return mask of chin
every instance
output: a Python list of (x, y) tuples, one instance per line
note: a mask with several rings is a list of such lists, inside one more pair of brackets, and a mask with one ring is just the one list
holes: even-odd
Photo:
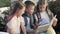
[(29, 13), (32, 14), (34, 13)]

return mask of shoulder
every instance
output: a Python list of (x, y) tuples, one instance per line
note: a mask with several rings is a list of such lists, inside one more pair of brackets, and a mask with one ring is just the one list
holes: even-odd
[(7, 19), (8, 22), (12, 20), (13, 18), (12, 14), (11, 17), (10, 15)]
[(21, 15), (20, 19), (21, 17), (20, 21), (21, 19), (20, 23), (21, 21), (21, 24), (25, 24), (24, 19)]
[(24, 19), (21, 15), (20, 18), (20, 19)]
[(9, 16), (7, 20), (8, 22), (6, 23), (10, 22), (14, 22), (15, 19), (16, 21), (16, 17), (14, 16)]
[(17, 18), (13, 17), (6, 23), (8, 24), (6, 24), (8, 28), (12, 28), (15, 24), (16, 26), (16, 21), (15, 23), (16, 19)]
[(24, 22), (24, 18), (21, 16), (20, 18), (21, 22)]
[(53, 16), (53, 12), (50, 12), (52, 11), (48, 9), (48, 14), (51, 19), (52, 19), (54, 15)]

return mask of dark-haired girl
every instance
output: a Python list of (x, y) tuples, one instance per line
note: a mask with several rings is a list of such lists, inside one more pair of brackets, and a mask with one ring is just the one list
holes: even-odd
[[(53, 16), (53, 15), (52, 11), (51, 13), (47, 6), (48, 4), (46, 0), (39, 0), (39, 1), (37, 5), (37, 12), (36, 12), (38, 20), (39, 23), (35, 25), (39, 26), (46, 25), (46, 24), (50, 24), (51, 20)], [(39, 32), (38, 30), (36, 31), (40, 33), (38, 34), (46, 34), (47, 30), (42, 32)], [(57, 20), (54, 16), (54, 20), (52, 21), (57, 21)]]

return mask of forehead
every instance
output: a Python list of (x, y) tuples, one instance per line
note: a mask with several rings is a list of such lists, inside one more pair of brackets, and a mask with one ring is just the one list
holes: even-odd
[(41, 4), (43, 5), (38, 5), (40, 6), (44, 6), (46, 4)]
[(33, 5), (31, 5), (27, 8), (34, 8), (36, 6)]

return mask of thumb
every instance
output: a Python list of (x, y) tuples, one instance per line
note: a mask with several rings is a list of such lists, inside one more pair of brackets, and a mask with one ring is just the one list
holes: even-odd
[(57, 15), (53, 16), (56, 18)]

